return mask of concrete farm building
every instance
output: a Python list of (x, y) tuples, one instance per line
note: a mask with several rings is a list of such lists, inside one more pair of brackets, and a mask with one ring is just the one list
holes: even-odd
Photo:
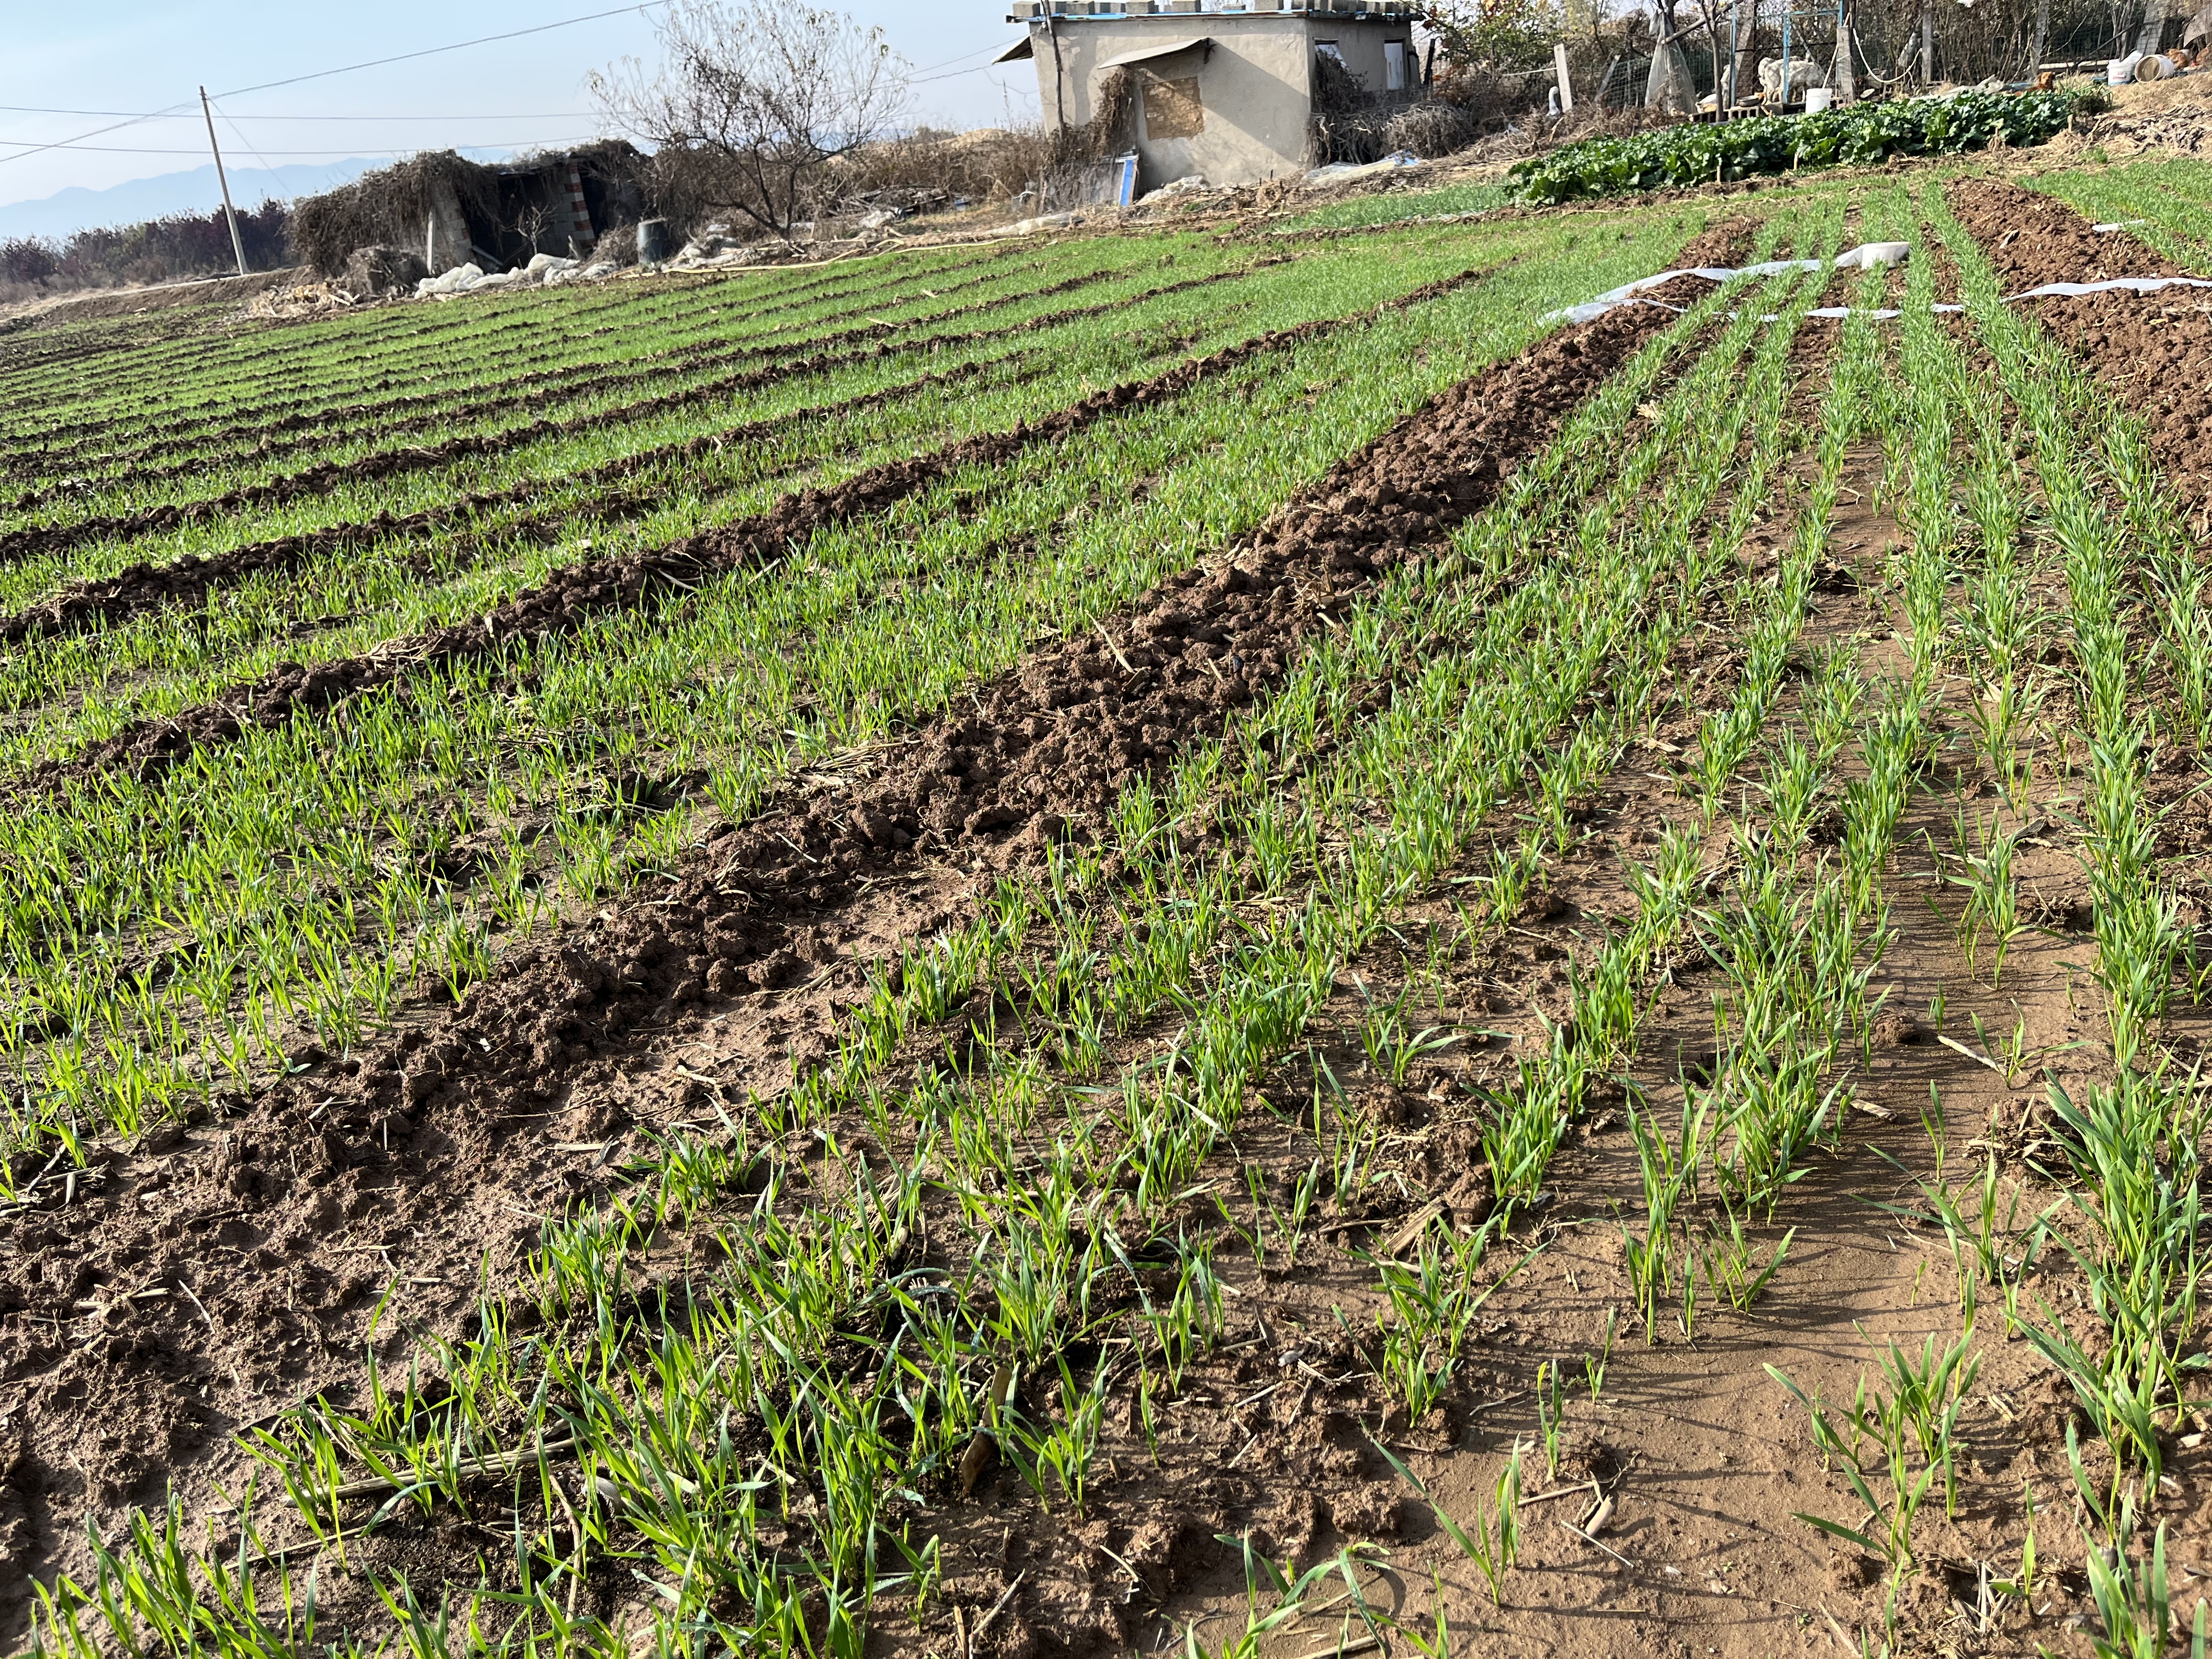
[(1035, 58), (1046, 123), (1077, 129), (1091, 122), (1114, 72), (1127, 69), (1133, 78), (1133, 139), (1139, 191), (1195, 174), (1215, 185), (1248, 184), (1299, 173), (1310, 165), (1310, 137), (1324, 58), (1333, 58), (1370, 94), (1386, 98), (1411, 96), (1421, 82), (1409, 0), (1016, 0), (1008, 21), (1025, 23), (1028, 33), (999, 59)]

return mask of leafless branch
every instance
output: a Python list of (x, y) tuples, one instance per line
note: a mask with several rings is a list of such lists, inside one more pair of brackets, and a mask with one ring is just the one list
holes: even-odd
[(653, 148), (668, 194), (705, 209), (735, 213), (787, 240), (793, 225), (812, 211), (812, 185), (825, 166), (890, 131), (907, 107), (909, 67), (887, 44), (880, 29), (866, 28), (843, 14), (803, 5), (778, 5), (769, 0), (676, 0), (656, 27), (664, 61), (654, 71), (632, 58), (589, 79), (589, 90), (608, 125)]

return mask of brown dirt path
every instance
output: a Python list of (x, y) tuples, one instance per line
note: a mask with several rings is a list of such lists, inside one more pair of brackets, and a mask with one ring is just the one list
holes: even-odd
[[(1598, 1480), (1613, 1503), (1601, 1550), (1562, 1529), (1594, 1506), (1589, 1495), (1528, 1511), (1523, 1559), (1498, 1611), (1478, 1574), (1372, 1455), (1373, 1500), (1340, 1523), (1326, 1508), (1301, 1564), (1357, 1535), (1379, 1506), (1399, 1541), (1380, 1598), (1418, 1613), (1433, 1604), (1431, 1571), (1440, 1573), (1452, 1624), (1489, 1655), (1616, 1659), (1690, 1652), (1749, 1659), (1830, 1650), (1829, 1622), (1880, 1629), (1883, 1588), (1851, 1549), (1832, 1545), (1794, 1517), (1799, 1510), (1851, 1522), (1856, 1505), (1821, 1468), (1802, 1416), (1764, 1369), (1776, 1364), (1804, 1386), (1845, 1401), (1887, 1342), (1952, 1341), (1961, 1327), (1943, 1240), (1877, 1207), (1916, 1196), (1880, 1149), (1924, 1176), (1934, 1163), (1919, 1112), (1940, 1086), (1957, 1180), (1984, 1135), (2016, 1135), (2037, 1081), (2014, 1087), (1944, 1046), (1909, 1014), (1947, 988), (1954, 1036), (2021, 999), (2043, 1012), (2031, 1036), (2038, 1045), (2071, 1039), (2058, 942), (2033, 941), (2014, 951), (2000, 996), (1967, 976), (1951, 930), (1957, 905), (1917, 842), (1948, 828), (1941, 793), (1920, 795), (1902, 828), (1889, 884), (1899, 930), (1880, 976), (1899, 1015), (1881, 1026), (1874, 1060), (1849, 1077), (1856, 1101), (1839, 1155), (1819, 1155), (1757, 1244), (1770, 1250), (1787, 1226), (1800, 1231), (1777, 1281), (1749, 1315), (1705, 1303), (1692, 1341), (1668, 1317), (1650, 1346), (1632, 1319), (1618, 1224), (1642, 1200), (1637, 1160), (1617, 1111), (1601, 1111), (1563, 1147), (1534, 1238), (1546, 1249), (1494, 1301), (1471, 1368), (1474, 1393), (1428, 1433), (1401, 1430), (1399, 1447), (1452, 1515), (1472, 1517), (1516, 1439), (1529, 1443), (1528, 1492)], [(1657, 824), (1695, 811), (1666, 784), (1670, 749), (1729, 688), (1723, 672), (1627, 758), (1589, 806), (1584, 844), (1551, 871), (1547, 893), (1487, 957), (1459, 969), (1460, 1019), (1534, 1043), (1569, 1012), (1564, 965), (1632, 905), (1613, 861), (1646, 855)], [(2059, 1447), (2071, 1399), (2024, 1341), (2004, 1340), (1993, 1292), (1984, 1293), (1982, 1380), (1966, 1416), (1964, 1506), (1955, 1528), (1926, 1513), (1917, 1532), (1929, 1567), (1906, 1584), (1905, 1625), (1944, 1642), (1976, 1560), (2008, 1571), (2018, 1558), (2018, 1483), (2029, 1479), (2054, 1510), (2066, 1488)], [(1480, 1216), (1486, 1184), (1455, 1103), (1463, 1073), (1503, 1085), (1515, 1054), (1495, 1042), (1418, 1074), (1390, 1105), (1413, 1184), (1402, 1209), (1439, 1197), (1462, 1223)], [(1843, 582), (1817, 595), (1807, 638), (1866, 645), (1876, 663), (1891, 620), (1880, 574), (1898, 528), (1872, 501), (1881, 457), (1866, 450), (1850, 464), (1834, 545), (1858, 566), (1872, 608)], [(1675, 951), (1635, 1072), (1661, 1124), (1672, 1122), (1712, 1040), (1708, 994), (1718, 977), (1692, 942)], [(1534, 1391), (1539, 1363), (1565, 1368), (1567, 1456), (1556, 1477), (1545, 1468)], [(2081, 1590), (2048, 1567), (2041, 1639), (2059, 1642)], [(2037, 1651), (2017, 1617), (1961, 1652), (2027, 1655)], [(1602, 1351), (1608, 1310), (1618, 1330), (1601, 1398), (1590, 1397), (1582, 1362)], [(1331, 1627), (1307, 1620), (1263, 1650), (1287, 1656), (1321, 1646)], [(1226, 1572), (1210, 1599), (1179, 1603), (1178, 1614), (1232, 1609)], [(1294, 1461), (1283, 1474), (1291, 1512), (1305, 1472)], [(1358, 1322), (1374, 1295), (1371, 1281), (1345, 1303)], [(2065, 1565), (2068, 1541), (2047, 1524), (2044, 1546)], [(1331, 1062), (1354, 1075), (1362, 1058), (1348, 1042)], [(1372, 994), (1387, 1000), (1397, 981), (1378, 963)], [(2023, 1200), (2027, 1216), (2050, 1199), (2046, 1190)]]

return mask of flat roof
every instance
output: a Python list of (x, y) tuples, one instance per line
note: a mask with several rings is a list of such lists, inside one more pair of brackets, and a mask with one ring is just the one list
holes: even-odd
[(1046, 0), (1027, 0), (1026, 4), (1017, 4), (1006, 21), (1043, 26), (1050, 22), (1182, 25), (1200, 15), (1255, 21), (1326, 21), (1334, 23), (1370, 21), (1406, 25), (1416, 21), (1413, 14), (1402, 4), (1388, 10), (1376, 5), (1332, 5), (1326, 0), (1311, 0), (1304, 9), (1263, 11), (1225, 5), (1216, 0), (1191, 10), (1175, 13), (1123, 12), (1075, 12), (1049, 13), (1045, 8)]

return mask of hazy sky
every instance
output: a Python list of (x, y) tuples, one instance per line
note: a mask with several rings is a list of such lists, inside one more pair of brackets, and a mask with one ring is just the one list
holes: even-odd
[[(303, 5), (293, 0), (98, 0), (94, 5), (18, 3), (6, 5), (6, 39), (1, 43), (0, 204), (41, 198), (72, 185), (95, 188), (201, 166), (209, 157), (196, 88), (204, 82), (220, 103), (217, 131), (226, 157), (276, 166), (447, 147), (512, 148), (586, 139), (596, 131), (581, 82), (586, 72), (628, 55), (653, 58), (652, 22), (635, 10), (526, 37), (267, 90), (223, 94), (336, 67), (605, 11), (610, 0), (357, 0)], [(885, 33), (915, 67), (915, 114), (934, 124), (969, 128), (1036, 112), (1036, 88), (1030, 64), (986, 68), (991, 52), (1018, 37), (1002, 0), (826, 0)], [(183, 106), (178, 114), (96, 133), (128, 116)], [(23, 147), (68, 140), (73, 147), (28, 151)]]

